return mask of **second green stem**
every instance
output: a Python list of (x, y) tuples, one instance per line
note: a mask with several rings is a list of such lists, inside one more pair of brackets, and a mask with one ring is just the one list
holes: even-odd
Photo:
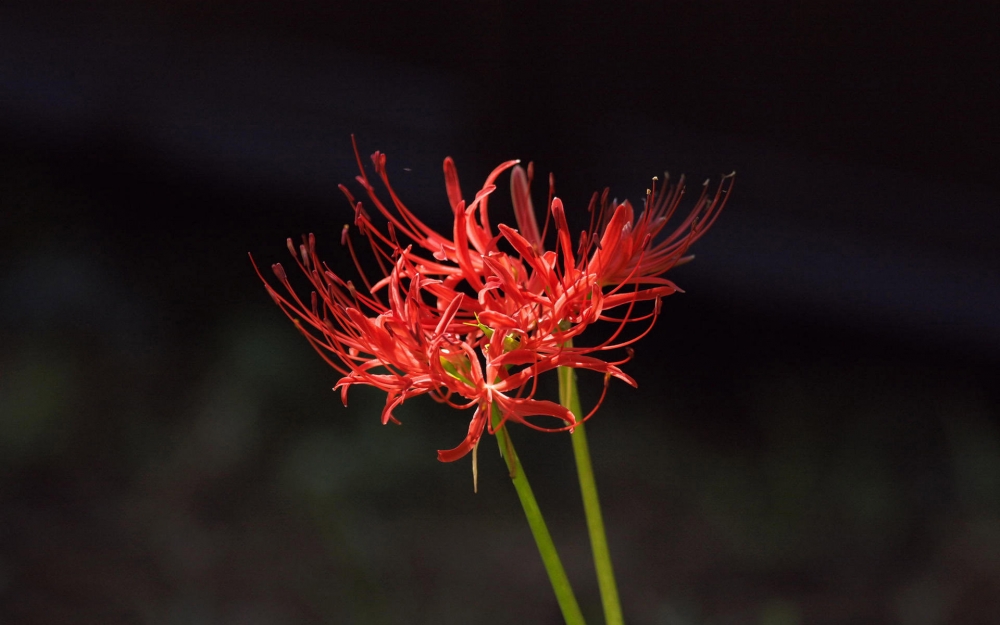
[[(606, 625), (625, 625), (615, 579), (603, 520), (584, 425), (581, 421), (575, 428), (571, 436), (588, 529), (595, 565)], [(583, 416), (576, 383), (575, 369), (568, 367), (559, 367), (559, 387), (561, 404), (568, 409), (579, 419)]]

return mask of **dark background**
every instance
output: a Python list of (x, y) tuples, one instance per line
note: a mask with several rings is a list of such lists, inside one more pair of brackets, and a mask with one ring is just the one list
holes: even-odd
[[(5, 2), (0, 10), (0, 623), (276, 624), (281, 623), (559, 623), (559, 615), (512, 488), (496, 453), (481, 453), (479, 494), (473, 495), (469, 461), (438, 464), (434, 451), (461, 441), (469, 416), (419, 398), (398, 411), (403, 427), (379, 425), (380, 393), (361, 388), (345, 410), (330, 389), (336, 379), (266, 296), (247, 259), (285, 260), (284, 238), (314, 231), (331, 266), (350, 271), (338, 234), (352, 214), (335, 187), (355, 175), (349, 137), (355, 132), (364, 153), (386, 151), (393, 181), (413, 209), (436, 227), (448, 227), (440, 160), (454, 156), (468, 196), (500, 161), (519, 157), (556, 176), (558, 192), (578, 219), (594, 189), (639, 201), (651, 177), (667, 169), (696, 181), (737, 170), (733, 198), (714, 230), (695, 249), (699, 259), (672, 274), (687, 292), (664, 301), (664, 317), (627, 367), (640, 389), (616, 385), (588, 428), (627, 620), (633, 624), (994, 623), (1000, 611), (1000, 397), (993, 385), (1000, 368), (1000, 287), (997, 80), (1000, 42), (990, 3), (838, 2), (565, 2), (159, 2), (80, 3)], [(516, 440), (590, 623), (601, 618), (568, 438), (514, 428)], [(585, 399), (600, 380), (584, 380)]]

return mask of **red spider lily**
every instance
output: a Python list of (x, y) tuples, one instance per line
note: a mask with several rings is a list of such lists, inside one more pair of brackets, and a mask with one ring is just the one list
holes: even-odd
[[(647, 190), (644, 209), (637, 220), (631, 204), (627, 200), (612, 207), (608, 200), (609, 189), (593, 196), (587, 210), (591, 215), (590, 227), (581, 234), (578, 249), (579, 262), (574, 258), (570, 232), (561, 202), (553, 196), (553, 181), (550, 175), (549, 214), (556, 219), (558, 245), (562, 247), (565, 267), (578, 266), (581, 271), (595, 274), (603, 287), (627, 284), (651, 284), (669, 287), (673, 290), (647, 291), (645, 300), (677, 291), (673, 283), (659, 277), (672, 268), (694, 258), (684, 254), (714, 223), (730, 195), (735, 174), (729, 174), (720, 180), (713, 195), (709, 196), (709, 181), (705, 181), (700, 195), (693, 208), (671, 233), (661, 238), (661, 234), (677, 210), (685, 191), (685, 177), (681, 176), (677, 185), (669, 185), (669, 174), (663, 182), (654, 177), (651, 190)], [(511, 193), (520, 232), (534, 250), (542, 250), (544, 234), (539, 232), (530, 194), (533, 166), (529, 163), (527, 171), (519, 166), (513, 169), (511, 179)]]
[[(282, 294), (264, 280), (267, 291), (329, 365), (343, 375), (334, 388), (340, 388), (345, 405), (348, 387), (357, 384), (374, 386), (388, 393), (381, 421), (396, 421), (392, 411), (410, 397), (427, 394), (456, 408), (477, 408), (468, 436), (457, 449), (439, 452), (441, 460), (450, 461), (464, 456), (476, 444), (485, 426), (484, 418), (496, 407), (503, 422), (509, 420), (547, 431), (564, 431), (577, 423), (571, 412), (556, 403), (534, 399), (534, 376), (563, 365), (591, 368), (632, 381), (613, 365), (567, 351), (538, 357), (519, 347), (506, 329), (495, 332), (483, 326), (455, 322), (463, 296), (455, 292), (443, 311), (424, 303), (421, 293), (440, 281), (422, 277), (411, 263), (409, 249), (401, 251), (386, 284), (388, 305), (358, 291), (352, 283), (339, 277), (318, 259), (314, 236), (309, 235), (297, 249), (289, 239), (288, 249), (313, 288), (308, 305), (295, 292), (281, 263), (271, 267), (287, 293)], [(567, 425), (555, 428), (540, 426), (527, 419), (536, 416), (549, 416), (564, 420)], [(480, 362), (477, 349), (485, 356), (485, 368)], [(454, 395), (466, 400), (456, 402)]]
[[(410, 249), (401, 251), (386, 286), (389, 305), (358, 291), (351, 282), (343, 280), (317, 259), (314, 236), (309, 235), (297, 249), (289, 239), (288, 248), (313, 288), (308, 305), (295, 293), (281, 264), (272, 265), (274, 273), (288, 294), (282, 294), (264, 280), (267, 291), (329, 365), (343, 375), (334, 388), (340, 388), (345, 405), (348, 387), (357, 384), (374, 386), (388, 393), (381, 420), (397, 422), (391, 412), (407, 399), (424, 393), (455, 408), (476, 408), (467, 437), (456, 449), (438, 452), (441, 461), (453, 461), (467, 454), (476, 445), (484, 429), (495, 432), (488, 419), (495, 406), (501, 418), (499, 426), (509, 420), (545, 431), (566, 431), (578, 422), (571, 412), (557, 403), (534, 399), (536, 375), (563, 366), (589, 368), (633, 382), (613, 364), (565, 350), (542, 356), (521, 348), (509, 330), (455, 322), (463, 295), (455, 293), (443, 311), (424, 303), (421, 293), (439, 281), (420, 277), (410, 262)], [(567, 425), (547, 428), (528, 420), (539, 415), (562, 419)], [(477, 350), (485, 357), (485, 367), (481, 363)], [(466, 401), (454, 401), (456, 395)]]
[[(672, 282), (660, 276), (669, 269), (692, 258), (684, 253), (714, 222), (728, 198), (734, 176), (725, 176), (710, 199), (707, 181), (693, 210), (667, 237), (654, 242), (676, 211), (684, 191), (683, 177), (677, 187), (655, 183), (647, 193), (645, 209), (637, 220), (627, 200), (609, 211), (608, 191), (592, 199), (589, 211), (592, 215), (590, 228), (582, 234), (575, 254), (562, 200), (554, 196), (551, 175), (546, 226), (539, 232), (530, 194), (532, 165), (527, 170), (515, 165), (511, 177), (511, 191), (519, 232), (500, 223), (499, 232), (518, 254), (516, 261), (505, 255), (490, 254), (482, 259), (492, 273), (478, 299), (487, 309), (478, 316), (487, 325), (521, 330), (527, 338), (526, 347), (546, 354), (562, 348), (597, 320), (617, 322), (619, 326), (610, 339), (596, 346), (574, 349), (579, 355), (627, 347), (649, 332), (660, 311), (660, 299), (679, 290)], [(627, 341), (617, 340), (627, 323), (650, 320), (649, 328)], [(555, 225), (555, 251), (544, 251), (544, 240), (551, 219)], [(636, 302), (653, 300), (653, 312), (640, 316), (634, 315)], [(617, 318), (606, 315), (607, 310), (627, 306), (624, 316)], [(486, 293), (502, 290), (503, 297), (489, 300)]]
[[(384, 234), (346, 188), (341, 187), (355, 209), (355, 224), (369, 242), (384, 276), (371, 283), (361, 268), (346, 226), (342, 238), (360, 271), (364, 292), (337, 275), (318, 259), (312, 234), (296, 249), (290, 239), (287, 246), (313, 288), (308, 305), (295, 293), (280, 263), (272, 269), (288, 294), (281, 294), (264, 281), (270, 295), (330, 365), (343, 376), (336, 384), (346, 405), (347, 390), (354, 384), (372, 385), (388, 393), (381, 421), (396, 421), (392, 411), (410, 397), (425, 394), (456, 408), (476, 408), (466, 438), (454, 449), (438, 452), (441, 461), (454, 461), (474, 449), (485, 429), (491, 434), (509, 420), (547, 431), (570, 430), (579, 420), (558, 403), (535, 399), (538, 375), (561, 366), (588, 369), (604, 374), (605, 388), (611, 376), (635, 386), (635, 382), (617, 367), (629, 358), (611, 363), (597, 356), (602, 352), (627, 347), (650, 331), (660, 311), (660, 298), (678, 290), (659, 275), (683, 260), (685, 251), (711, 224), (726, 200), (723, 186), (709, 203), (704, 192), (692, 214), (666, 240), (651, 244), (676, 209), (683, 187), (648, 192), (646, 209), (635, 224), (630, 204), (622, 202), (604, 224), (607, 192), (602, 197), (595, 225), (582, 235), (578, 253), (574, 253), (562, 201), (550, 195), (548, 213), (556, 225), (556, 250), (544, 251), (545, 230), (539, 233), (529, 197), (530, 175), (510, 160), (495, 168), (470, 204), (463, 200), (454, 164), (449, 157), (444, 163), (447, 194), (455, 218), (450, 238), (425, 225), (404, 205), (388, 181), (385, 155), (377, 152), (372, 157), (373, 168), (391, 197), (391, 206), (381, 202), (358, 156), (359, 182), (388, 223)], [(500, 224), (495, 235), (489, 222), (488, 201), (499, 175), (513, 166), (512, 195), (520, 232)], [(573, 346), (573, 339), (599, 319), (619, 324), (609, 339), (596, 346)], [(649, 320), (649, 327), (635, 338), (618, 340), (628, 323)], [(544, 415), (563, 421), (560, 427), (542, 427), (528, 419)], [(635, 316), (636, 302), (654, 300), (652, 313)], [(613, 319), (604, 312), (626, 305), (622, 317)], [(471, 297), (460, 292), (462, 282), (478, 296)], [(513, 248), (515, 255), (500, 250), (501, 240)]]

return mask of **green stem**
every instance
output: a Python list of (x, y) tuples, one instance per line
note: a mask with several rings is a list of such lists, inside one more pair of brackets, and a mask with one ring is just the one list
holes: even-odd
[[(571, 436), (588, 529), (602, 602), (606, 625), (625, 625), (609, 551), (584, 425), (581, 421), (574, 429)], [(576, 382), (575, 370), (570, 367), (558, 367), (559, 379), (560, 403), (580, 419), (582, 412)]]
[(508, 466), (513, 484), (518, 495), (565, 621), (567, 625), (585, 625), (584, 619), (539, 507), (508, 433), (505, 427), (497, 427), (501, 419), (498, 409), (494, 406), (492, 420), (501, 454)]

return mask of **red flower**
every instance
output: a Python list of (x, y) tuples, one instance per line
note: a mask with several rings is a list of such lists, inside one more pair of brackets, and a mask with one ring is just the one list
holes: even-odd
[[(690, 215), (666, 239), (652, 244), (676, 209), (684, 187), (654, 186), (637, 221), (628, 202), (617, 205), (607, 221), (607, 193), (591, 202), (592, 224), (574, 253), (562, 201), (550, 195), (546, 229), (539, 233), (529, 193), (531, 175), (511, 160), (495, 168), (470, 204), (463, 200), (452, 159), (444, 159), (446, 190), (455, 219), (450, 238), (426, 226), (404, 205), (389, 183), (385, 156), (377, 151), (371, 160), (391, 199), (391, 206), (381, 202), (358, 156), (359, 183), (388, 225), (383, 233), (358, 201), (342, 186), (355, 211), (355, 224), (370, 244), (384, 276), (371, 283), (361, 268), (346, 227), (342, 237), (360, 271), (364, 290), (339, 277), (318, 259), (312, 234), (296, 249), (290, 239), (287, 246), (313, 288), (308, 304), (298, 297), (280, 263), (272, 267), (286, 295), (264, 282), (269, 293), (329, 364), (343, 376), (337, 383), (345, 403), (348, 389), (355, 384), (371, 385), (387, 392), (382, 422), (395, 421), (392, 411), (410, 397), (425, 394), (456, 408), (476, 408), (466, 437), (456, 448), (438, 453), (441, 461), (457, 460), (475, 447), (484, 430), (493, 433), (492, 412), (499, 414), (498, 428), (509, 420), (547, 431), (569, 430), (579, 421), (570, 411), (554, 402), (535, 399), (538, 375), (561, 366), (592, 370), (628, 383), (636, 383), (617, 367), (629, 358), (609, 363), (600, 354), (629, 346), (648, 332), (660, 313), (660, 298), (678, 289), (659, 275), (683, 260), (688, 247), (710, 226), (725, 202), (728, 186), (721, 185), (710, 202), (705, 191)], [(511, 192), (520, 231), (499, 224), (495, 235), (489, 222), (488, 202), (498, 176), (512, 167)], [(582, 347), (572, 341), (600, 319), (619, 324), (609, 339), (597, 345)], [(636, 337), (619, 339), (630, 322), (649, 321), (649, 326)], [(543, 249), (549, 218), (555, 221), (555, 251)], [(554, 417), (562, 424), (546, 428), (530, 420), (539, 416)], [(636, 315), (636, 303), (653, 300), (652, 312)], [(620, 317), (607, 316), (607, 311), (626, 306)], [(501, 250), (501, 241), (512, 248), (513, 254)]]
[[(588, 207), (591, 218), (590, 227), (580, 235), (578, 261), (574, 258), (570, 233), (561, 200), (554, 198), (552, 177), (550, 175), (549, 210), (556, 222), (558, 234), (557, 242), (562, 248), (566, 267), (580, 265), (582, 271), (595, 274), (601, 286), (619, 286), (625, 284), (669, 286), (672, 290), (653, 290), (646, 293), (647, 299), (677, 291), (673, 283), (658, 277), (675, 266), (693, 259), (685, 253), (714, 223), (729, 197), (735, 175), (729, 174), (720, 180), (714, 193), (710, 197), (708, 179), (703, 183), (701, 193), (693, 208), (668, 236), (660, 237), (679, 206), (685, 191), (685, 177), (681, 176), (677, 185), (669, 185), (669, 174), (663, 182), (654, 177), (651, 190), (647, 190), (644, 209), (636, 220), (634, 208), (627, 200), (614, 206), (608, 202), (609, 189), (594, 194)], [(530, 195), (533, 166), (529, 163), (527, 171), (519, 166), (512, 171), (511, 192), (516, 217), (521, 233), (534, 250), (541, 250), (543, 245)]]

